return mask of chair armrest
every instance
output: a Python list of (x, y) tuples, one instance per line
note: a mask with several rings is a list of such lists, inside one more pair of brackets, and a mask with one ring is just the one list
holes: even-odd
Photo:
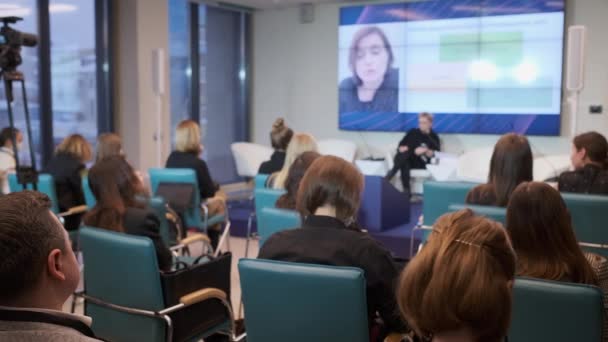
[(209, 299), (215, 298), (223, 300), (227, 300), (227, 296), (225, 292), (219, 289), (215, 288), (206, 288), (191, 293), (184, 296), (180, 297), (180, 303), (186, 306), (192, 305)]
[(88, 209), (89, 208), (85, 205), (82, 205), (78, 206), (70, 208), (66, 211), (58, 214), (59, 217), (64, 217), (83, 213), (87, 211)]
[(179, 241), (180, 245), (188, 245), (197, 242), (201, 241), (210, 244), (211, 242), (208, 236), (204, 234), (196, 233), (198, 234), (193, 234)]

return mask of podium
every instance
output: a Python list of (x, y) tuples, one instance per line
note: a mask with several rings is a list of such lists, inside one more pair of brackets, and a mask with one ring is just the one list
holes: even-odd
[(366, 229), (370, 232), (380, 232), (401, 225), (408, 223), (410, 219), (410, 207), (409, 194), (404, 193), (399, 191), (391, 184), (382, 177), (378, 176), (365, 176), (365, 185), (358, 217), (358, 221), (362, 227)]

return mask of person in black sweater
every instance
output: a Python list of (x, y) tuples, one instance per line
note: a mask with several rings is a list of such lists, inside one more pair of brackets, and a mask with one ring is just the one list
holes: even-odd
[[(82, 177), (86, 169), (85, 163), (92, 159), (92, 148), (88, 141), (82, 136), (78, 134), (74, 134), (65, 138), (57, 148), (54, 156), (49, 162), (46, 167), (45, 172), (53, 176), (59, 209), (62, 213), (72, 208), (85, 204), (84, 193), (82, 187)], [(67, 230), (73, 230), (78, 229), (82, 218), (82, 214), (76, 214), (65, 217), (64, 225)]]
[(398, 113), (399, 70), (391, 67), (394, 62), (394, 57), (391, 45), (385, 34), (380, 28), (373, 26), (360, 29), (354, 36), (349, 51), (349, 66), (353, 76), (345, 79), (339, 84), (339, 113), (360, 112), (375, 112)]
[(587, 132), (574, 137), (571, 155), (571, 160), (574, 170), (562, 173), (559, 178), (558, 183), (558, 189), (563, 192), (584, 193), (608, 195), (608, 142), (604, 136), (596, 132)]
[(367, 295), (370, 327), (377, 328), (374, 324), (378, 315), (383, 321), (384, 332), (404, 332), (405, 324), (399, 319), (394, 293), (394, 287), (398, 274), (398, 269), (389, 251), (355, 225), (354, 219), (357, 215), (363, 188), (363, 176), (352, 164), (333, 156), (324, 156), (316, 159), (310, 167), (301, 182), (297, 200), (297, 208), (304, 222), (301, 229), (287, 230), (272, 235), (263, 245), (259, 253), (259, 258), (283, 261), (340, 266), (358, 267), (364, 271), (367, 284)]
[(283, 118), (279, 118), (274, 123), (270, 135), (272, 146), (275, 150), (271, 157), (271, 159), (262, 163), (259, 168), (258, 174), (264, 174), (269, 175), (282, 169), (285, 161), (287, 147), (293, 136), (293, 130), (286, 126)]
[(424, 112), (419, 114), (418, 120), (419, 128), (411, 129), (400, 142), (398, 148), (397, 153), (394, 158), (394, 165), (385, 178), (390, 181), (398, 171), (401, 171), (400, 175), (403, 186), (404, 192), (409, 193), (410, 183), (410, 169), (426, 169), (426, 164), (430, 163), (436, 151), (440, 151), (441, 145), (438, 135), (432, 130), (433, 116), (429, 113)]
[[(177, 125), (175, 142), (176, 150), (171, 153), (166, 162), (166, 168), (186, 168), (193, 169), (196, 174), (200, 197), (202, 202), (207, 202), (207, 206), (209, 211), (209, 216), (224, 214), (226, 210), (226, 194), (222, 191), (217, 183), (213, 181), (208, 168), (206, 162), (198, 157), (202, 152), (203, 148), (200, 142), (201, 137), (199, 124), (191, 120), (184, 120)], [(207, 233), (212, 242), (213, 249), (217, 247), (219, 240), (221, 225), (219, 224), (208, 228)]]
[(89, 226), (135, 235), (150, 237), (155, 247), (159, 268), (166, 271), (171, 269), (173, 258), (169, 249), (162, 240), (160, 233), (160, 221), (151, 208), (145, 203), (145, 193), (143, 185), (131, 166), (122, 156), (111, 156), (98, 161), (91, 169), (88, 175), (90, 188), (97, 201), (95, 206), (84, 216), (84, 223)]

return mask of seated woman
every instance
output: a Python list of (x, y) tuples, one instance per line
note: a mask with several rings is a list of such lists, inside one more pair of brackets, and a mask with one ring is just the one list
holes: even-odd
[[(584, 253), (579, 246), (573, 230), (571, 218), (565, 203), (559, 192), (546, 183), (534, 182), (526, 182), (519, 185), (512, 194), (507, 210), (506, 223), (507, 230), (517, 255), (517, 275), (560, 281), (596, 285), (601, 285), (608, 299), (608, 263), (604, 257), (591, 253)], [(604, 334), (605, 340), (608, 340), (608, 326), (605, 322)], [(608, 301), (604, 306), (608, 309)]]
[(259, 174), (271, 174), (280, 171), (283, 166), (285, 160), (287, 147), (293, 136), (293, 131), (285, 125), (283, 118), (279, 118), (274, 123), (270, 134), (271, 144), (274, 150), (270, 160), (262, 163), (258, 171)]
[(170, 270), (172, 263), (172, 254), (163, 242), (159, 233), (160, 221), (152, 209), (148, 207), (144, 200), (145, 194), (142, 184), (133, 169), (123, 157), (117, 156), (113, 156), (102, 159), (90, 169), (88, 176), (90, 188), (97, 201), (95, 206), (84, 216), (84, 225), (130, 234), (149, 237), (154, 244), (160, 270)]
[[(203, 151), (203, 146), (201, 142), (200, 126), (194, 121), (190, 120), (184, 120), (177, 125), (175, 139), (175, 146), (176, 150), (171, 153), (166, 162), (166, 168), (187, 168), (195, 170), (201, 201), (207, 201), (207, 204), (210, 216), (224, 214), (226, 209), (226, 196), (217, 183), (213, 181), (208, 168), (206, 162), (199, 157)], [(219, 224), (208, 228), (207, 233), (214, 248), (218, 247), (221, 225)]]
[[(82, 176), (86, 169), (85, 163), (92, 159), (92, 148), (88, 141), (81, 135), (77, 134), (73, 134), (65, 138), (56, 149), (55, 154), (46, 167), (45, 172), (53, 176), (58, 202), (59, 210), (63, 212), (71, 208), (85, 204), (84, 194), (82, 188)], [(78, 228), (80, 224), (82, 216), (81, 214), (66, 216), (64, 225), (67, 230), (74, 230)]]
[(390, 331), (404, 331), (404, 326), (398, 316), (394, 294), (394, 285), (398, 272), (390, 253), (376, 241), (356, 227), (354, 223), (360, 203), (364, 179), (362, 174), (351, 164), (340, 158), (331, 156), (324, 156), (316, 159), (306, 173), (300, 185), (296, 203), (303, 222), (302, 228), (280, 232), (271, 236), (263, 245), (259, 253), (259, 258), (296, 262), (341, 266), (349, 266), (361, 268), (365, 273), (370, 324), (378, 313)]
[(285, 161), (281, 170), (270, 175), (266, 182), (266, 187), (282, 190), (285, 189), (285, 182), (290, 168), (295, 159), (304, 152), (309, 151), (318, 152), (318, 147), (315, 138), (309, 134), (301, 133), (297, 133), (291, 140), (287, 149)]
[(275, 204), (276, 207), (281, 209), (296, 210), (296, 199), (300, 183), (306, 172), (315, 160), (322, 156), (316, 152), (309, 151), (301, 154), (294, 162), (290, 168), (285, 184), (286, 186), (286, 193), (279, 197)]
[(571, 156), (571, 160), (574, 171), (565, 172), (560, 175), (558, 183), (558, 187), (559, 191), (565, 192), (584, 193), (608, 195), (608, 142), (604, 136), (596, 132), (588, 132), (576, 136), (573, 140)]
[(471, 210), (462, 210), (457, 212), (444, 215), (438, 219), (425, 247), (410, 262), (402, 274), (398, 287), (397, 298), (402, 314), (421, 341), (446, 342), (495, 342), (504, 341), (510, 324), (512, 300), (512, 289), (516, 266), (515, 253), (503, 228), (500, 224), (480, 216), (475, 216)]
[(527, 138), (521, 135), (511, 133), (502, 136), (496, 144), (491, 159), (488, 180), (487, 184), (480, 185), (472, 189), (466, 196), (466, 203), (473, 204), (506, 207), (511, 194), (518, 184), (533, 180), (533, 161), (531, 149), (529, 144)]
[(122, 146), (122, 142), (120, 136), (114, 133), (104, 133), (99, 135), (97, 140), (96, 163), (108, 157), (115, 156), (125, 156)]
[(441, 149), (440, 139), (436, 133), (432, 128), (433, 122), (433, 116), (429, 113), (423, 112), (418, 115), (418, 128), (411, 129), (402, 139), (399, 144), (394, 160), (394, 166), (385, 177), (389, 182), (399, 170), (403, 187), (405, 193), (410, 193), (410, 169), (425, 169), (427, 164), (429, 164), (437, 151)]

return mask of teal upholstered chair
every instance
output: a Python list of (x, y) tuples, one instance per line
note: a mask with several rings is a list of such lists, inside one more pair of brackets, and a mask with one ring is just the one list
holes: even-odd
[(257, 259), (241, 259), (238, 265), (244, 304), (248, 342), (285, 342), (338, 341), (369, 342), (366, 295), (366, 284), (363, 271), (357, 268), (291, 263)]
[(449, 206), (455, 204), (464, 204), (467, 193), (478, 184), (466, 182), (449, 182), (427, 181), (423, 185), (423, 219), (421, 223), (412, 229), (412, 233), (410, 241), (410, 258), (415, 253), (414, 244), (417, 231), (423, 230), (422, 240), (426, 241), (435, 222), (440, 216), (450, 211)]
[(490, 206), (475, 205), (463, 204), (451, 204), (449, 207), (449, 212), (453, 212), (467, 208), (472, 210), (475, 214), (486, 217), (500, 223), (504, 225), (506, 224), (506, 208), (502, 207)]
[[(149, 170), (152, 193), (155, 194), (160, 183), (177, 183), (190, 184), (194, 186), (194, 193), (191, 200), (191, 205), (184, 215), (185, 227), (197, 229), (206, 232), (207, 227), (220, 223), (224, 223), (226, 227), (225, 229), (229, 229), (230, 225), (227, 215), (219, 215), (209, 216), (207, 206), (202, 202), (199, 195), (199, 187), (196, 176), (195, 171), (191, 169), (167, 168), (153, 168)], [(201, 207), (205, 213), (201, 217)]]
[[(263, 208), (274, 208), (275, 204), (279, 197), (285, 193), (285, 190), (279, 190), (267, 188), (262, 187), (258, 187), (257, 181), (262, 179), (262, 176), (258, 175), (255, 180), (256, 182), (256, 186), (254, 190), (254, 202), (255, 210), (254, 214), (250, 215), (248, 222), (247, 233), (247, 238), (246, 245), (245, 256), (248, 256), (249, 244), (252, 237), (252, 226), (254, 218), (259, 218), (260, 213)], [(258, 222), (258, 228), (259, 226), (259, 220)]]
[(269, 175), (265, 174), (259, 174), (255, 176), (254, 181), (254, 188), (256, 189), (260, 188), (264, 188)]
[(94, 207), (96, 203), (96, 199), (92, 192), (90, 187), (89, 184), (88, 176), (84, 176), (82, 179), (82, 186), (86, 204), (89, 209)]
[(593, 195), (585, 194), (562, 193), (562, 196), (567, 206), (571, 216), (574, 230), (579, 243), (587, 250), (598, 253), (608, 258), (608, 229), (606, 229), (608, 214), (608, 196)]
[[(45, 174), (43, 173), (38, 175), (38, 180), (37, 185), (38, 191), (43, 193), (47, 195), (50, 199), (52, 203), (52, 207), (51, 209), (55, 214), (59, 214), (59, 210), (58, 201), (53, 178), (50, 174)], [(8, 175), (9, 187), (11, 192), (18, 192), (23, 190), (23, 186), (19, 184), (17, 179), (17, 175), (13, 173)], [(27, 188), (29, 190), (33, 190), (33, 185), (28, 183)]]
[(301, 220), (298, 212), (289, 210), (268, 207), (262, 209), (259, 216), (257, 218), (257, 224), (259, 240), (259, 246), (261, 247), (268, 238), (275, 233), (284, 230), (297, 228), (301, 226)]
[(549, 341), (554, 342), (569, 342), (574, 341), (597, 342), (602, 341), (603, 314), (603, 293), (601, 289), (592, 286), (527, 278), (516, 278), (513, 290), (513, 304), (512, 319), (508, 336), (510, 342)]
[(196, 336), (201, 339), (212, 333), (223, 332), (233, 336), (233, 324), (231, 308), (224, 292), (218, 289), (204, 289), (194, 292), (190, 298), (182, 297), (179, 304), (169, 307), (165, 306), (159, 270), (154, 245), (149, 238), (118, 233), (100, 229), (86, 227), (81, 229), (80, 239), (85, 266), (84, 273), (85, 292), (76, 294), (85, 298), (85, 314), (93, 318), (92, 328), (96, 335), (106, 340), (118, 342), (127, 341), (172, 341), (173, 327), (175, 323), (169, 319), (169, 315), (204, 300), (220, 301), (226, 309), (226, 314), (229, 319), (210, 330)]

